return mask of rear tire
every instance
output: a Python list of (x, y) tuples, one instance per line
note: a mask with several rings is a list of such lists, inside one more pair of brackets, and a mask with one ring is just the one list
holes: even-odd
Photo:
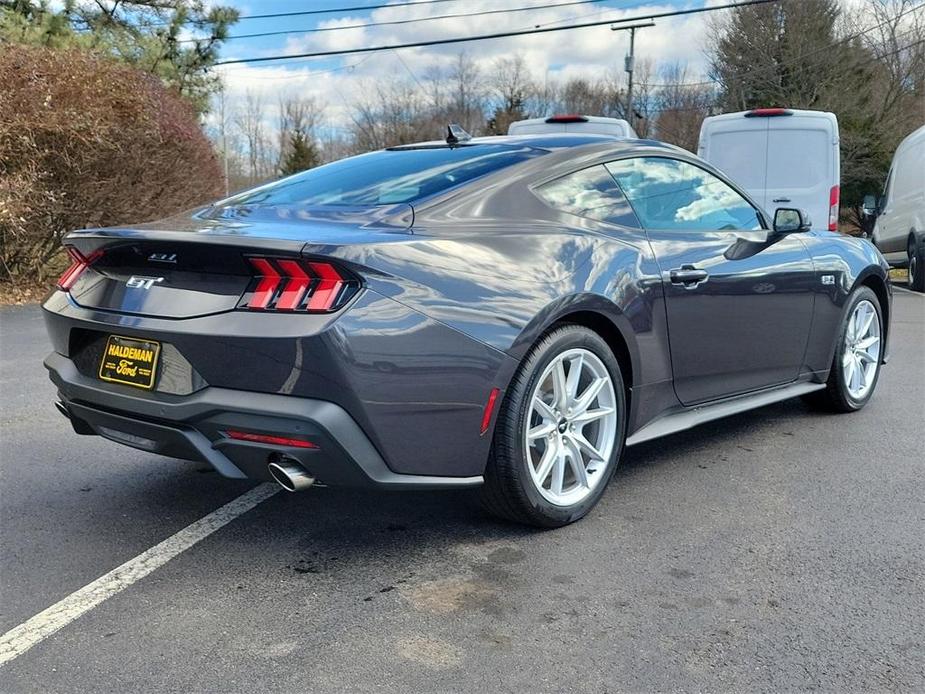
[(545, 528), (560, 527), (578, 520), (588, 513), (600, 499), (621, 458), (626, 432), (626, 397), (620, 366), (606, 342), (594, 332), (582, 326), (568, 324), (556, 327), (545, 334), (526, 356), (507, 390), (499, 415), (481, 494), (482, 504), (487, 511), (504, 519)]
[(857, 411), (866, 405), (876, 388), (881, 366), (883, 326), (882, 310), (876, 294), (869, 287), (863, 286), (856, 289), (849, 298), (839, 333), (837, 346), (825, 389), (811, 393), (803, 398), (805, 402), (820, 410), (841, 413)]
[(925, 292), (925, 242), (918, 241), (914, 235), (909, 240), (907, 249), (908, 257), (908, 285), (911, 290), (919, 292)]

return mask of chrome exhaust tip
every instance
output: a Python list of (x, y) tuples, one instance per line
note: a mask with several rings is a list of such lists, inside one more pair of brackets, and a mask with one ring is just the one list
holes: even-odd
[(289, 458), (280, 458), (268, 464), (268, 470), (275, 481), (282, 487), (288, 491), (295, 492), (306, 489), (314, 484), (315, 480), (302, 466), (295, 461)]

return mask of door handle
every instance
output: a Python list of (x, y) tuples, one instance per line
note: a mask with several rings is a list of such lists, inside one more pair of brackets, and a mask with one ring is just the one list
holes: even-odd
[(708, 279), (709, 275), (707, 271), (696, 268), (690, 265), (685, 265), (680, 268), (669, 270), (669, 280), (673, 284), (683, 285), (687, 288), (692, 288)]
[(773, 201), (771, 202), (778, 203), (787, 203), (791, 202), (791, 198), (776, 198), (778, 199), (773, 199)]

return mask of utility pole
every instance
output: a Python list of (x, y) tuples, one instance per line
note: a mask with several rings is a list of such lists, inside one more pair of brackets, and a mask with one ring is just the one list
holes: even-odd
[(625, 58), (625, 71), (628, 75), (628, 82), (626, 104), (626, 120), (635, 131), (635, 113), (633, 105), (633, 91), (634, 55), (635, 33), (636, 29), (650, 27), (655, 25), (654, 21), (650, 20), (648, 22), (635, 24), (626, 26), (611, 26), (611, 31), (630, 30), (630, 37), (629, 52)]
[(627, 117), (630, 127), (634, 129), (633, 88), (634, 56), (634, 47), (636, 27), (630, 27), (630, 37), (629, 52), (625, 59), (625, 71), (628, 75), (627, 98)]
[(225, 94), (225, 86), (222, 80), (219, 89), (219, 98), (220, 134), (222, 146), (222, 151), (224, 174), (224, 180), (225, 196), (229, 196), (229, 164), (226, 125)]

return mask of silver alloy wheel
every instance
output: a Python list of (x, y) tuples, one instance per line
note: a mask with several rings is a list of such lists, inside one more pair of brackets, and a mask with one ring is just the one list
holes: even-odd
[(862, 400), (868, 393), (873, 385), (880, 362), (881, 338), (880, 340), (881, 327), (876, 309), (868, 299), (858, 303), (851, 315), (845, 333), (845, 343), (842, 358), (843, 375), (849, 395), (855, 400)]
[(561, 353), (548, 365), (538, 380), (531, 396), (524, 434), (527, 462), (535, 487), (544, 498), (555, 505), (568, 506), (581, 502), (593, 492), (604, 478), (614, 448), (618, 419), (613, 381), (604, 363), (591, 351), (579, 347)]

